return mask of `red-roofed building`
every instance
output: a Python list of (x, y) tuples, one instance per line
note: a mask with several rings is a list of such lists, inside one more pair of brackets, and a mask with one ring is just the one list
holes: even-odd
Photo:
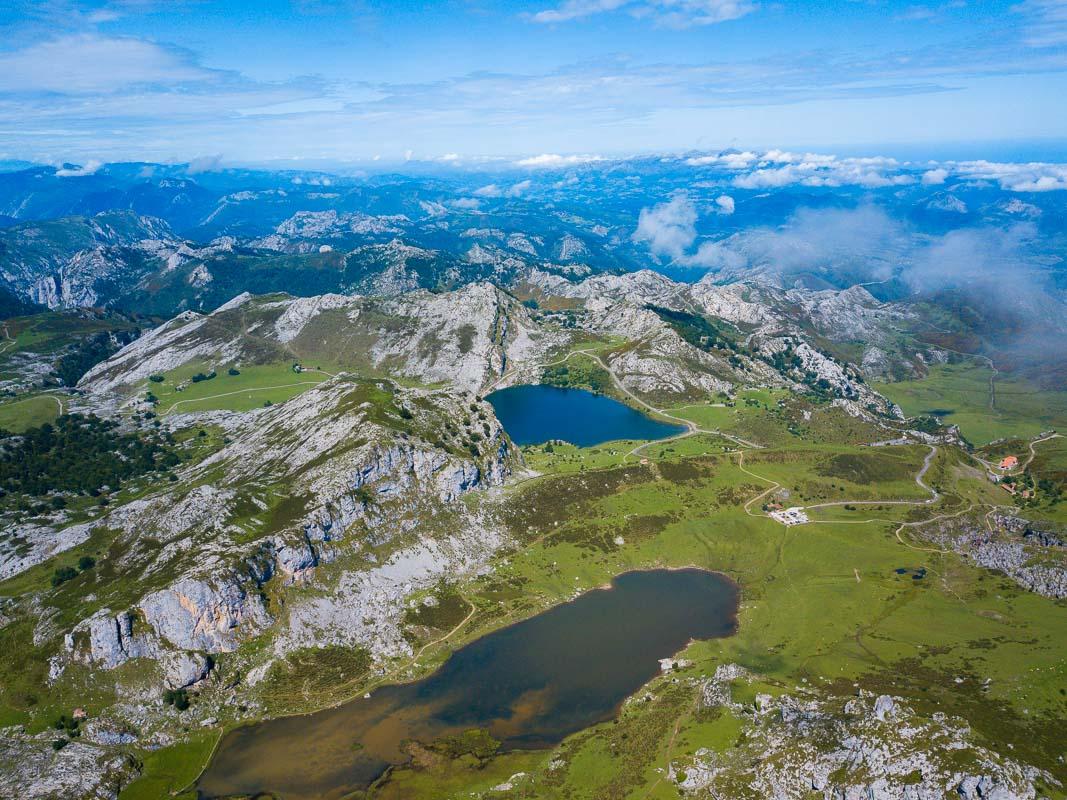
[(1018, 464), (1018, 458), (1012, 454), (1003, 458), (999, 465), (1001, 470), (1009, 470), (1015, 468)]

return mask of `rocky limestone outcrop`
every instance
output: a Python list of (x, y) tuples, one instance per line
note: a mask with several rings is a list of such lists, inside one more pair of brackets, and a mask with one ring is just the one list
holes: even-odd
[(734, 747), (722, 751), (703, 748), (692, 757), (671, 762), (669, 776), (687, 798), (715, 798), (748, 795), (786, 800), (820, 797), (826, 800), (943, 800), (948, 796), (1010, 800), (1034, 800), (1036, 782), (1055, 782), (1051, 775), (992, 752), (978, 744), (966, 723), (937, 712), (930, 717), (917, 716), (900, 698), (861, 692), (847, 701), (821, 696), (810, 689), (801, 694), (757, 695), (755, 702), (741, 703), (733, 700), (732, 685), (754, 677), (736, 665), (724, 665), (701, 685), (703, 705), (730, 713), (741, 721), (743, 734)]
[(291, 359), (287, 344), (299, 350), (304, 342), (316, 350), (335, 348), (342, 359), (354, 354), (347, 353), (351, 340), (366, 342), (359, 355), (384, 372), (430, 384), (447, 384), (461, 391), (475, 392), (515, 364), (538, 360), (567, 340), (561, 333), (542, 329), (519, 302), (493, 285), (478, 282), (449, 293), (418, 291), (393, 297), (367, 297), (330, 294), (308, 298), (255, 298), (243, 293), (206, 316), (187, 312), (146, 333), (141, 339), (90, 370), (78, 386), (95, 397), (124, 392), (130, 394), (153, 373), (165, 373), (194, 360), (221, 365)]
[(162, 639), (171, 645), (183, 650), (202, 650), (213, 653), (233, 651), (237, 646), (241, 636), (250, 636), (266, 627), (272, 620), (259, 594), (251, 593), (235, 575), (234, 579), (213, 583), (200, 579), (185, 578), (167, 588), (145, 596), (138, 606), (146, 621)]
[(122, 788), (138, 775), (137, 765), (131, 757), (108, 748), (75, 740), (56, 752), (51, 745), (52, 737), (31, 737), (4, 732), (0, 736), (0, 797), (28, 800), (52, 800), (74, 798), (81, 800), (116, 800)]
[[(206, 460), (184, 470), (176, 489), (116, 507), (86, 530), (103, 525), (128, 541), (125, 569), (132, 587), (143, 578), (159, 586), (160, 576), (180, 576), (146, 593), (126, 612), (102, 609), (67, 633), (67, 657), (109, 670), (136, 657), (159, 660), (166, 685), (176, 687), (200, 680), (209, 668), (208, 655), (235, 651), (242, 642), (276, 625), (275, 615), (265, 599), (264, 588), (274, 580), (285, 586), (310, 580), (319, 564), (333, 560), (340, 548), (357, 549), (364, 543), (381, 544), (410, 531), (439, 508), (456, 507), (463, 494), (503, 483), (517, 457), (490, 405), (471, 396), (438, 390), (404, 389), (381, 382), (356, 381), (339, 376), (284, 404), (247, 413), (229, 428), (229, 442)], [(499, 536), (485, 535), (476, 558), (463, 556), (462, 563), (477, 563), (496, 550)], [(447, 548), (439, 553), (440, 564), (460, 563), (446, 555), (466, 549)], [(395, 618), (400, 600), (382, 597)], [(285, 503), (286, 514), (276, 518), (270, 509)], [(62, 673), (63, 661), (53, 664), (53, 677)], [(352, 607), (348, 596), (337, 603), (346, 610)], [(259, 487), (285, 487), (285, 495)], [(373, 391), (376, 403), (364, 400)]]
[(158, 640), (143, 631), (134, 634), (134, 615), (129, 611), (114, 614), (108, 609), (102, 609), (65, 636), (65, 647), (74, 658), (106, 669), (113, 669), (131, 658), (144, 657), (157, 657), (161, 650)]

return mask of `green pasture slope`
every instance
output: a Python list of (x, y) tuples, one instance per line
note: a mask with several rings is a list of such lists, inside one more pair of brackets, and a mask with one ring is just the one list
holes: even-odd
[[(1002, 577), (973, 567), (954, 555), (913, 549), (893, 535), (901, 518), (919, 519), (992, 499), (994, 490), (961, 454), (942, 451), (927, 476), (945, 495), (935, 507), (827, 511), (825, 522), (791, 528), (746, 512), (744, 504), (769, 485), (740, 470), (737, 453), (724, 453), (722, 439), (698, 436), (648, 448), (649, 463), (608, 463), (605, 445), (589, 457), (588, 468), (576, 477), (572, 451), (560, 463), (566, 476), (551, 473), (515, 488), (506, 509), (509, 527), (525, 544), (487, 575), (461, 588), (478, 613), (464, 640), (603, 584), (622, 571), (659, 566), (697, 566), (724, 572), (739, 583), (743, 597), (736, 636), (691, 645), (684, 655), (695, 662), (677, 682), (658, 677), (647, 688), (654, 702), (627, 704), (617, 721), (576, 734), (552, 751), (498, 755), (492, 775), (526, 772), (522, 792), (506, 796), (560, 799), (574, 797), (677, 798), (677, 791), (659, 777), (668, 760), (706, 747), (726, 754), (736, 743), (741, 723), (728, 712), (712, 719), (695, 713), (698, 690), (684, 678), (711, 674), (719, 664), (737, 663), (763, 676), (760, 683), (738, 691), (795, 692), (802, 685), (843, 703), (860, 688), (903, 696), (922, 716), (941, 711), (967, 719), (981, 742), (1067, 778), (1061, 757), (1067, 703), (1061, 691), (1067, 680), (1062, 644), (1067, 622), (1059, 603), (1025, 592)], [(910, 477), (921, 463), (925, 447), (870, 449), (802, 443), (746, 453), (744, 467), (819, 499), (862, 490), (872, 497), (923, 496)], [(451, 763), (398, 769), (370, 796), (384, 798), (462, 797), (485, 786), (482, 766)], [(549, 468), (554, 456), (537, 450), (537, 469)], [(928, 570), (921, 581), (895, 571), (901, 568)], [(449, 652), (443, 648), (423, 659), (429, 669)], [(835, 476), (843, 457), (851, 478)], [(877, 494), (883, 477), (888, 479), (886, 495)], [(1064, 797), (1061, 790), (1048, 788), (1048, 797)]]
[(54, 421), (60, 413), (61, 405), (61, 400), (54, 395), (38, 394), (0, 402), (0, 429), (7, 430), (16, 433), (21, 433), (29, 428), (39, 426), (45, 423)]
[(991, 370), (988, 366), (972, 361), (932, 367), (928, 376), (918, 380), (871, 384), (875, 389), (900, 406), (907, 416), (934, 415), (959, 426), (964, 436), (977, 446), (1006, 437), (1028, 438), (1048, 429), (1067, 429), (1067, 392), (1041, 391), (1023, 381), (999, 373), (995, 379), (995, 405), (991, 406), (990, 387)]
[[(330, 378), (325, 372), (308, 369), (300, 372), (294, 371), (292, 361), (274, 364), (238, 366), (239, 375), (229, 375), (227, 366), (215, 366), (199, 363), (191, 363), (164, 374), (162, 382), (145, 382), (139, 390), (145, 393), (151, 392), (159, 401), (156, 405), (157, 413), (164, 415), (183, 412), (217, 410), (245, 411), (266, 405), (283, 402)], [(209, 375), (214, 368), (216, 374), (214, 378), (193, 383), (191, 379), (197, 373)], [(179, 384), (185, 384), (179, 392)]]

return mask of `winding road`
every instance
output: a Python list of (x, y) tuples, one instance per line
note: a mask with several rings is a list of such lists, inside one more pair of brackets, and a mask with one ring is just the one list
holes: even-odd
[(930, 493), (931, 497), (924, 500), (859, 500), (837, 501), (817, 504), (806, 506), (804, 510), (847, 505), (928, 505), (940, 499), (940, 494), (934, 489), (926, 484), (923, 479), (939, 449), (933, 445), (927, 445), (930, 449), (925, 458), (921, 468), (914, 478), (915, 483), (924, 490)]

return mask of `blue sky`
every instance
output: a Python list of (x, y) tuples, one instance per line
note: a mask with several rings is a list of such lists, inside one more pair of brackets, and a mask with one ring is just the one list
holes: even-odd
[(298, 161), (319, 165), (459, 157), (463, 164), (478, 156), (520, 157), (545, 153), (606, 156), (733, 147), (807, 147), (885, 153), (929, 147), (943, 157), (959, 147), (964, 158), (1013, 143), (1024, 157), (1027, 141), (1044, 150), (1067, 137), (1067, 0), (908, 2), (761, 2), (757, 0), (595, 0), (388, 2), (365, 0), (261, 0), (257, 2), (9, 0), (0, 11), (0, 157), (42, 161), (141, 160), (174, 161), (219, 157), (229, 164)]

